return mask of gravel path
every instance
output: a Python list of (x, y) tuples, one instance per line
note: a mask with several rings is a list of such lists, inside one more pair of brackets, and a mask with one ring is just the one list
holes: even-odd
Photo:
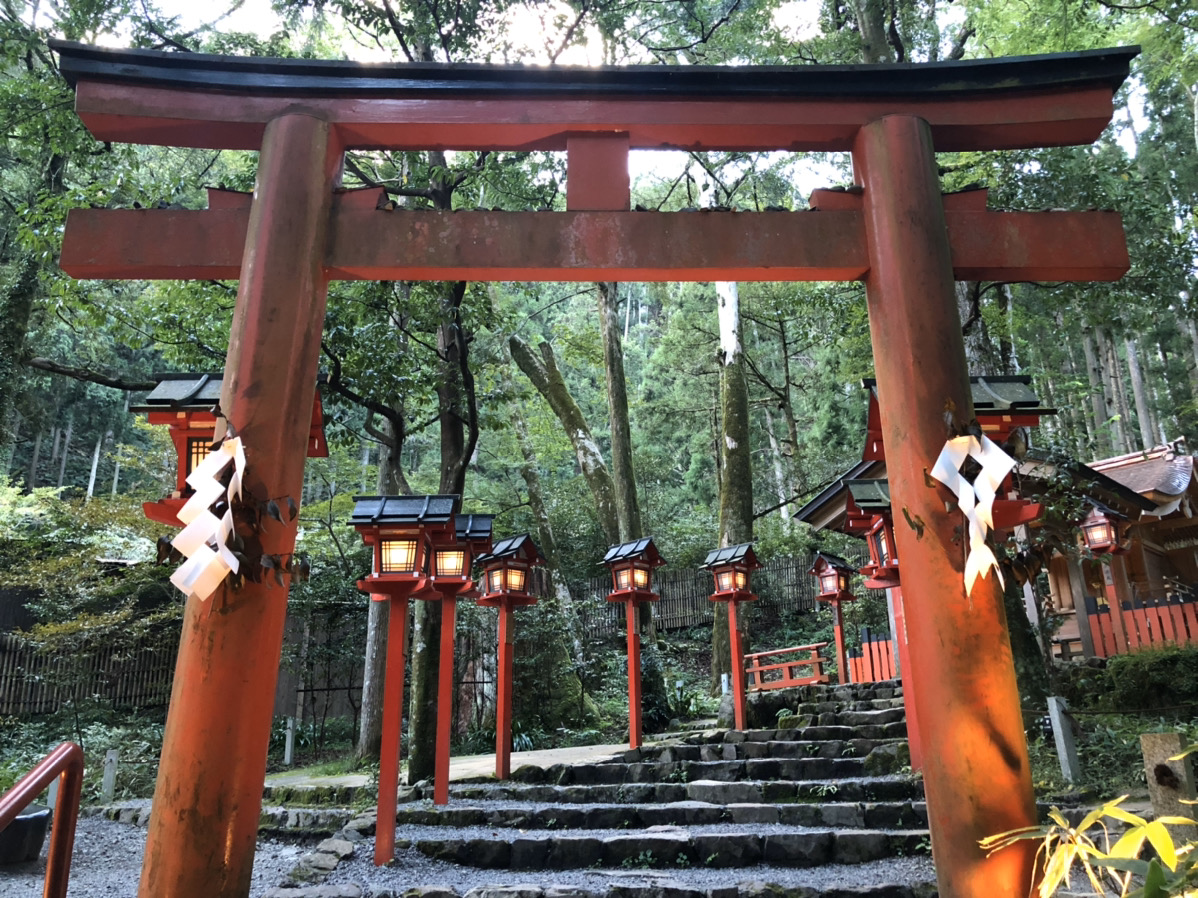
[[(143, 828), (114, 822), (99, 816), (81, 818), (78, 822), (68, 888), (69, 898), (136, 898), (142, 863), (146, 834)], [(305, 846), (261, 840), (255, 859), (251, 896), (260, 896), (278, 884), (295, 865)], [(43, 893), (45, 861), (44, 855), (38, 862), (0, 867), (0, 894), (5, 898), (41, 898)]]

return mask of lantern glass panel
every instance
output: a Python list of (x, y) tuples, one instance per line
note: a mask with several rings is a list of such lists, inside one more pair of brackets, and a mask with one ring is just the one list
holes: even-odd
[(211, 439), (207, 437), (188, 437), (187, 443), (186, 473), (189, 474), (198, 467), (211, 452)]
[(504, 587), (504, 570), (497, 568), (487, 572), (488, 584), (488, 592), (493, 593), (498, 593), (502, 591)]
[(646, 589), (649, 585), (649, 572), (648, 568), (640, 567), (633, 567), (633, 577), (635, 585), (637, 589)]
[(840, 571), (837, 574), (838, 591), (847, 592), (849, 588), (849, 576), (848, 572)]
[(523, 569), (515, 568), (510, 568), (506, 570), (508, 589), (513, 592), (524, 592), (525, 588), (526, 573)]
[(463, 575), (465, 567), (465, 551), (461, 549), (444, 549), (435, 551), (435, 575), (441, 577), (455, 577)]
[(632, 573), (629, 568), (626, 567), (613, 570), (615, 585), (617, 590), (623, 590), (631, 588), (632, 578)]
[(731, 590), (735, 588), (735, 581), (734, 572), (729, 569), (722, 569), (717, 571), (716, 575), (717, 591), (723, 592)]
[(837, 573), (834, 569), (830, 568), (819, 574), (820, 585), (822, 594), (833, 594), (838, 591), (839, 581), (839, 577)]
[(388, 573), (413, 572), (416, 568), (417, 539), (402, 538), (400, 539), (382, 539), (381, 544), (381, 573)]
[(1097, 518), (1086, 522), (1083, 526), (1084, 538), (1089, 548), (1107, 548), (1115, 543), (1112, 524), (1106, 518)]
[(886, 566), (890, 560), (890, 551), (885, 526), (884, 526), (876, 533), (876, 541), (878, 561), (879, 565)]

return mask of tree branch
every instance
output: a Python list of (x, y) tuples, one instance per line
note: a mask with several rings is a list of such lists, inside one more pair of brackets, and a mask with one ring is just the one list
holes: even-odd
[(40, 370), (69, 377), (73, 379), (131, 392), (153, 390), (157, 385), (158, 381), (128, 381), (116, 376), (106, 375), (89, 369), (73, 367), (40, 357), (33, 357), (23, 360), (26, 366)]

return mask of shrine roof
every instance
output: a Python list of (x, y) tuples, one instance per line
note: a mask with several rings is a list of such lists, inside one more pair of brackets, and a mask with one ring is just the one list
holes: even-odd
[(506, 538), (494, 543), (490, 553), (479, 556), (477, 561), (484, 564), (493, 561), (517, 557), (523, 555), (525, 560), (534, 564), (538, 562), (541, 556), (535, 544), (527, 533)]
[(455, 526), (456, 536), (459, 542), (468, 541), (490, 540), (493, 529), (494, 514), (457, 514), (455, 518)]
[(356, 496), (354, 510), (349, 520), (350, 525), (444, 523), (452, 519), (459, 500), (457, 495), (404, 496)]
[(891, 502), (888, 480), (884, 478), (864, 479), (848, 480), (844, 482), (855, 504), (862, 512), (878, 513), (890, 510)]
[[(972, 398), (976, 415), (1010, 412), (1019, 412), (1029, 414), (1053, 414), (1056, 410), (1043, 406), (1032, 388), (1032, 378), (1025, 375), (1007, 376), (970, 376)], [(871, 391), (871, 398), (877, 399), (877, 381), (873, 377), (862, 380), (863, 387)]]
[(315, 95), (396, 96), (408, 92), (473, 95), (659, 95), (673, 97), (839, 97), (865, 95), (883, 97), (1079, 87), (1099, 85), (1117, 89), (1127, 77), (1130, 61), (1140, 51), (1137, 46), (1018, 57), (944, 61), (917, 64), (760, 66), (703, 66), (655, 65), (594, 67), (416, 63), (367, 63), (338, 60), (285, 59), (107, 48), (54, 39), (48, 43), (60, 58), (60, 70), (71, 85), (87, 79), (155, 86), (295, 96)]
[(210, 409), (219, 401), (222, 387), (223, 372), (209, 373), (176, 373), (158, 374), (159, 383), (145, 398), (142, 405), (130, 407), (129, 412), (140, 413), (163, 410)]
[(1146, 451), (1092, 462), (1088, 466), (1093, 470), (1100, 472), (1139, 494), (1160, 504), (1168, 504), (1187, 492), (1194, 479), (1194, 457), (1179, 451), (1175, 445), (1162, 445)]
[(651, 537), (646, 537), (640, 539), (613, 546), (606, 553), (601, 564), (607, 565), (616, 562), (627, 561), (640, 558), (655, 566), (664, 565), (665, 563), (655, 546)]

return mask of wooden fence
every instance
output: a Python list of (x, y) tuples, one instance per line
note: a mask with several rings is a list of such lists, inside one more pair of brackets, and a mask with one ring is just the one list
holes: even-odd
[(1158, 647), (1198, 645), (1198, 602), (1191, 597), (1174, 595), (1157, 599), (1137, 600), (1119, 611), (1122, 628), (1121, 633), (1112, 619), (1111, 607), (1089, 608), (1089, 624), (1096, 656), (1105, 657)]
[(50, 713), (68, 703), (95, 698), (118, 708), (143, 708), (166, 705), (169, 699), (177, 649), (177, 636), (144, 637), (131, 645), (101, 645), (98, 640), (90, 647), (86, 642), (76, 652), (55, 654), (45, 653), (26, 640), (13, 634), (0, 633), (0, 716)]
[(870, 633), (868, 628), (862, 628), (861, 647), (849, 651), (847, 660), (850, 670), (851, 683), (867, 683), (893, 679), (897, 676), (893, 645), (889, 634), (879, 635)]

